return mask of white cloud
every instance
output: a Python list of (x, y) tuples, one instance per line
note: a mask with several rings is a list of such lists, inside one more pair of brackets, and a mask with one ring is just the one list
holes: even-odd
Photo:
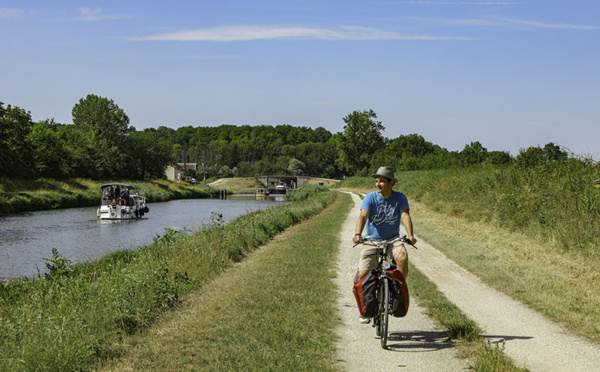
[(494, 18), (500, 21), (510, 24), (523, 26), (535, 28), (560, 29), (569, 29), (592, 30), (596, 30), (600, 29), (600, 26), (577, 25), (569, 24), (562, 24), (548, 23), (536, 21), (532, 21), (516, 19), (508, 18)]
[(473, 40), (473, 38), (418, 35), (405, 35), (366, 27), (350, 26), (341, 26), (335, 29), (302, 27), (303, 26), (222, 26), (220, 27), (182, 31), (136, 38), (133, 40), (206, 41), (224, 42), (231, 41), (242, 41), (276, 39), (302, 39), (325, 40)]
[(15, 18), (19, 16), (25, 12), (21, 9), (1, 8), (0, 9), (0, 18)]
[(127, 16), (113, 15), (109, 15), (101, 14), (103, 9), (97, 8), (92, 9), (86, 7), (82, 7), (78, 10), (80, 10), (80, 14), (77, 20), (84, 21), (94, 21), (115, 20), (127, 18)]
[(567, 24), (558, 24), (509, 18), (493, 17), (495, 18), (442, 18), (420, 17), (401, 17), (404, 19), (408, 19), (425, 22), (448, 25), (467, 26), (471, 25), (474, 26), (518, 26), (530, 28), (561, 29), (596, 30), (600, 29), (600, 26), (579, 25)]
[(502, 25), (503, 23), (499, 20), (495, 20), (479, 18), (442, 18), (420, 17), (402, 17), (403, 19), (407, 19), (425, 22), (431, 23), (448, 25), (467, 26), (485, 26)]

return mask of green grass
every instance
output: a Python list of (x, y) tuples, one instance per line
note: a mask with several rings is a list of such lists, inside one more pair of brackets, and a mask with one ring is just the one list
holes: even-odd
[(401, 185), (415, 200), (423, 202), (433, 209), (442, 213), (461, 216), (473, 220), (489, 221), (498, 226), (539, 238), (568, 252), (582, 254), (600, 261), (600, 235), (596, 234), (600, 227), (600, 168), (574, 161), (524, 169), (486, 167), (451, 171), (413, 172), (407, 175)]
[(476, 358), (475, 362), (471, 367), (472, 370), (476, 372), (525, 372), (530, 370), (524, 368), (516, 367), (513, 361), (504, 354), (504, 346), (497, 346), (489, 344), (485, 344), (484, 346), (480, 346), (476, 354)]
[[(399, 181), (395, 188), (406, 193), (410, 200), (424, 203), (431, 209), (445, 214), (459, 216), (475, 221), (488, 221), (498, 226), (539, 238), (566, 251), (581, 254), (600, 260), (600, 203), (600, 166), (573, 160), (565, 162), (556, 162), (534, 167), (522, 168), (485, 166), (461, 169), (426, 171), (398, 172), (397, 177)], [(362, 178), (352, 177), (333, 187), (346, 187), (356, 189), (374, 190), (373, 178), (367, 177)]]
[[(237, 194), (255, 194), (258, 188), (264, 188), (264, 186), (257, 181), (255, 177), (230, 177), (232, 178), (227, 178), (218, 184), (214, 186), (217, 189), (226, 189), (228, 193)], [(207, 184), (209, 183), (207, 180)]]
[(335, 199), (335, 193), (321, 193), (309, 199), (258, 212), (252, 212), (227, 224), (219, 223), (196, 232), (184, 233), (168, 230), (151, 244), (135, 251), (125, 250), (112, 253), (96, 261), (73, 265), (57, 251), (49, 261), (54, 266), (48, 276), (31, 281), (12, 281), (0, 286), (0, 371), (70, 370), (91, 370), (102, 361), (112, 359), (124, 354), (129, 347), (122, 342), (130, 335), (144, 333), (159, 317), (180, 304), (183, 297), (226, 269), (283, 230), (319, 212)]
[(241, 264), (223, 273), (219, 278), (191, 295), (181, 311), (152, 331), (150, 337), (137, 337), (130, 341), (133, 346), (128, 355), (105, 366), (105, 370), (121, 370), (126, 369), (152, 371), (181, 370), (216, 371), (319, 371), (338, 370), (334, 363), (335, 343), (335, 329), (339, 321), (336, 308), (336, 288), (332, 281), (336, 271), (335, 265), (339, 243), (339, 231), (351, 204), (350, 196), (340, 194), (336, 202), (322, 213), (301, 224), (287, 230), (272, 242), (261, 248), (260, 254), (252, 255)]

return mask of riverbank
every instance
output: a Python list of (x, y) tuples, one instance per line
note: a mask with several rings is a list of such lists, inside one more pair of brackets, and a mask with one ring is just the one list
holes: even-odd
[(306, 199), (263, 211), (253, 212), (226, 224), (216, 219), (214, 226), (189, 234), (171, 230), (154, 239), (153, 243), (135, 250), (121, 250), (107, 255), (97, 261), (73, 265), (57, 252), (49, 259), (50, 273), (36, 280), (11, 282), (0, 286), (0, 348), (0, 370), (20, 371), (43, 370), (90, 370), (100, 363), (124, 355), (130, 348), (125, 341), (130, 335), (143, 334), (159, 319), (171, 310), (180, 306), (183, 298), (272, 238), (283, 230), (320, 212), (336, 199), (336, 193), (319, 192)]
[[(14, 213), (67, 208), (97, 206), (101, 197), (100, 186), (106, 182), (93, 181), (88, 179), (56, 180), (47, 179), (29, 180), (16, 180), (0, 179), (0, 215)], [(156, 180), (147, 182), (137, 182), (121, 181), (131, 184), (137, 188), (141, 195), (145, 196), (150, 203), (181, 199), (188, 199), (218, 197), (218, 191), (207, 187), (175, 182), (164, 180)]]
[(335, 329), (339, 322), (336, 301), (337, 290), (332, 280), (335, 274), (340, 228), (351, 206), (349, 196), (330, 192), (337, 199), (328, 208), (304, 222), (287, 229), (256, 251), (186, 298), (180, 310), (166, 317), (146, 334), (127, 338), (126, 343), (131, 346), (121, 358), (108, 361), (101, 370), (112, 371), (338, 371), (335, 355)]

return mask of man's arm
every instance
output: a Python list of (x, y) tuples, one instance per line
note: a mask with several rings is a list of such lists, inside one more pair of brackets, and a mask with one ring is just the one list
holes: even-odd
[(401, 219), (404, 226), (406, 230), (408, 240), (409, 238), (411, 242), (412, 245), (416, 244), (417, 240), (415, 236), (414, 235), (412, 222), (409, 210), (402, 210), (401, 213)]
[(361, 209), (360, 214), (357, 220), (355, 231), (355, 235), (353, 236), (352, 240), (355, 244), (359, 243), (364, 227), (369, 216), (369, 210)]

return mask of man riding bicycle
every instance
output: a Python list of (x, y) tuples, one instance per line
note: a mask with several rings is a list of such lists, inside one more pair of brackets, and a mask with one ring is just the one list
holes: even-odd
[[(360, 214), (357, 221), (355, 234), (352, 240), (356, 244), (361, 242), (363, 228), (367, 227), (365, 237), (378, 240), (388, 240), (400, 235), (400, 221), (404, 225), (408, 239), (413, 246), (418, 241), (414, 236), (408, 201), (405, 195), (392, 189), (396, 182), (393, 169), (389, 167), (380, 167), (376, 173), (371, 176), (375, 178), (376, 190), (366, 195), (361, 206)], [(377, 267), (377, 255), (379, 247), (368, 244), (362, 244), (358, 270), (358, 281), (367, 276), (369, 272)], [(391, 254), (404, 278), (408, 275), (408, 253), (403, 243), (397, 241), (391, 250)], [(361, 323), (368, 323), (370, 320), (360, 317)]]

